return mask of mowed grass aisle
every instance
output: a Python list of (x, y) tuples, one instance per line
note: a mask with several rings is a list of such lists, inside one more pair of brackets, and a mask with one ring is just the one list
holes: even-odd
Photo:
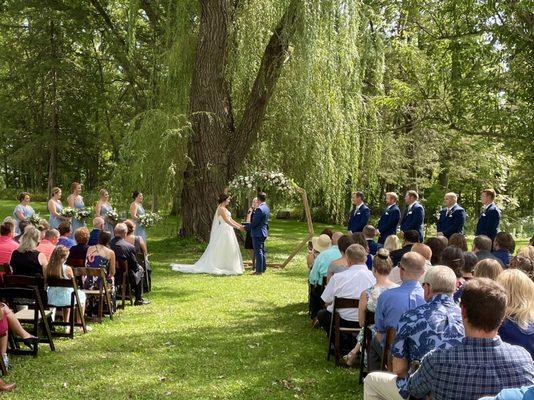
[[(152, 302), (148, 307), (130, 307), (117, 313), (114, 319), (101, 325), (93, 324), (93, 331), (85, 335), (77, 334), (74, 340), (56, 339), (57, 351), (52, 352), (43, 344), (37, 358), (11, 356), (13, 369), (8, 379), (16, 381), (18, 386), (14, 393), (3, 395), (5, 399), (236, 399), (325, 399), (356, 399), (359, 392), (356, 371), (337, 368), (325, 360), (326, 340), (322, 332), (310, 329), (306, 303), (307, 299), (306, 269), (304, 255), (299, 256), (284, 270), (270, 270), (263, 276), (218, 277), (173, 273), (168, 266), (172, 262), (192, 262), (202, 254), (203, 245), (175, 239), (176, 221), (169, 219), (150, 234), (149, 248), (153, 268), (153, 292), (147, 296)], [(281, 260), (305, 232), (305, 225), (296, 222), (273, 221), (268, 249), (270, 259)], [(8, 215), (12, 203), (1, 202), (2, 215)], [(37, 204), (38, 212), (45, 206)]]

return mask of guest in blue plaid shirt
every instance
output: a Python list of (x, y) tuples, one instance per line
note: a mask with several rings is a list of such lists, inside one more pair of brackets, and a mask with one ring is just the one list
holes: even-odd
[(507, 293), (498, 283), (486, 278), (476, 278), (466, 283), (463, 290), (461, 306), (466, 337), (461, 344), (448, 349), (439, 349), (431, 352), (422, 360), (420, 368), (408, 379), (408, 391), (413, 397), (422, 398), (431, 393), (433, 400), (474, 400), (486, 396), (493, 396), (506, 388), (516, 388), (534, 384), (534, 365), (530, 354), (522, 348), (504, 343), (497, 334), (500, 325), (504, 319), (507, 301)]
[(414, 372), (409, 366), (415, 361), (420, 362), (426, 354), (437, 348), (447, 348), (460, 344), (464, 336), (464, 330), (460, 308), (455, 305), (452, 296), (456, 287), (456, 276), (453, 270), (445, 266), (435, 266), (426, 273), (423, 285), (425, 299), (427, 303), (404, 313), (399, 321), (395, 341), (392, 348), (393, 362), (393, 374), (385, 372), (373, 372), (366, 377), (364, 384), (364, 399), (401, 400), (409, 396), (407, 389), (407, 377)]

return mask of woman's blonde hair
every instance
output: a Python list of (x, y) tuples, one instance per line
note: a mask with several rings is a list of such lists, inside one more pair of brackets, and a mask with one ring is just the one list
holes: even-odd
[(47, 268), (47, 274), (46, 272), (47, 277), (62, 279), (63, 277), (63, 265), (67, 258), (69, 253), (69, 251), (65, 246), (59, 245), (54, 250), (51, 255)]
[(39, 242), (40, 238), (40, 231), (36, 227), (32, 225), (28, 225), (25, 229), (20, 239), (20, 244), (18, 250), (21, 253), (35, 250)]
[(397, 235), (389, 235), (385, 240), (383, 248), (391, 252), (392, 251), (397, 250), (401, 248), (401, 244), (400, 240)]
[(534, 323), (534, 282), (522, 271), (515, 269), (509, 269), (501, 273), (497, 278), (497, 282), (501, 284), (506, 290), (508, 295), (508, 300), (506, 313), (506, 317), (517, 323), (521, 328), (526, 329), (532, 323)]
[(109, 194), (107, 190), (105, 189), (101, 189), (99, 192), (99, 196), (101, 197), (105, 197), (104, 196)]

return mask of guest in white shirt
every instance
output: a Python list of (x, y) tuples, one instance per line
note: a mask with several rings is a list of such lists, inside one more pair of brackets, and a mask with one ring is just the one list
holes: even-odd
[[(319, 312), (317, 317), (322, 328), (327, 332), (329, 331), (332, 314), (334, 297), (341, 298), (358, 299), (362, 291), (372, 286), (376, 283), (376, 279), (366, 265), (367, 252), (364, 247), (358, 244), (354, 244), (349, 246), (345, 253), (350, 266), (346, 271), (338, 273), (332, 276), (325, 289), (321, 297), (327, 306), (326, 310), (324, 309)], [(338, 310), (341, 320), (341, 325), (348, 327), (358, 327), (358, 308), (348, 308)]]

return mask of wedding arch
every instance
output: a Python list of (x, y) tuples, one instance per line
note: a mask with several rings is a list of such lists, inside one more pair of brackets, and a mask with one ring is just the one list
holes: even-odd
[(276, 263), (268, 262), (266, 266), (277, 268), (285, 268), (289, 263), (307, 243), (314, 235), (314, 230), (309, 203), (306, 191), (302, 188), (296, 185), (294, 181), (288, 178), (279, 172), (259, 171), (247, 176), (240, 175), (235, 177), (229, 186), (230, 192), (234, 194), (241, 194), (250, 200), (254, 193), (259, 190), (269, 193), (273, 193), (277, 196), (285, 197), (287, 199), (300, 199), (304, 210), (308, 230), (306, 236), (297, 244), (292, 252), (287, 257), (283, 263)]

